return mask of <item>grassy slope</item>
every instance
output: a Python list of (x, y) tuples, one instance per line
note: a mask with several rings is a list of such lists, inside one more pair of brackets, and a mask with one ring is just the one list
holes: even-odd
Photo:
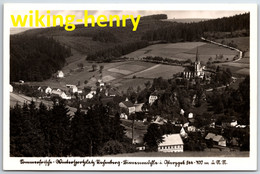
[(160, 56), (166, 58), (170, 58), (178, 60), (185, 60), (190, 59), (195, 62), (195, 57), (198, 46), (200, 60), (206, 62), (207, 62), (211, 56), (214, 60), (216, 56), (221, 54), (224, 56), (223, 61), (227, 60), (226, 59), (226, 58), (233, 59), (234, 56), (238, 54), (236, 51), (221, 47), (212, 44), (201, 42), (183, 42), (181, 43), (176, 43), (158, 44), (152, 45), (142, 49), (137, 50), (131, 53), (124, 56), (123, 57), (141, 58), (143, 57), (150, 56), (154, 57), (156, 56)]
[(220, 42), (223, 40), (228, 43), (229, 42), (233, 41), (237, 46), (239, 50), (245, 51), (244, 57), (240, 60), (234, 63), (227, 63), (219, 64), (226, 68), (230, 68), (233, 73), (237, 75), (249, 75), (250, 61), (249, 51), (250, 49), (250, 42), (249, 44), (250, 37), (240, 37), (236, 38), (232, 38), (220, 39), (216, 41)]

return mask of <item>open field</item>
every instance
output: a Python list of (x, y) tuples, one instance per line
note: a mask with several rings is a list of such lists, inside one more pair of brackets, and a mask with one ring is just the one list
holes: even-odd
[(243, 50), (241, 51), (246, 51), (248, 50), (249, 52), (249, 42), (250, 38), (248, 37), (239, 37), (235, 38), (231, 38), (219, 39), (216, 41), (219, 42), (226, 41), (224, 42), (229, 43), (233, 41), (233, 43), (237, 45), (238, 49)]
[(249, 152), (247, 151), (239, 152), (241, 151), (236, 152), (218, 151), (203, 151), (199, 152), (191, 151), (185, 151), (181, 153), (172, 153), (154, 152), (140, 152), (123, 154), (113, 155), (109, 155), (109, 157), (249, 157)]
[[(122, 91), (126, 90), (127, 88), (131, 86), (136, 89), (138, 85), (142, 88), (144, 87), (144, 83), (148, 80), (153, 80), (153, 78), (162, 77), (167, 79), (172, 77), (176, 73), (183, 71), (183, 67), (177, 66), (165, 65), (139, 61), (123, 61), (125, 62), (102, 63), (94, 63), (84, 62), (84, 68), (80, 69), (73, 63), (74, 65), (70, 64), (62, 69), (65, 74), (65, 78), (60, 79), (52, 78), (43, 82), (30, 82), (29, 85), (44, 86), (48, 86), (62, 89), (66, 89), (66, 84), (72, 84), (76, 85), (80, 82), (79, 88), (83, 88), (86, 86), (95, 86), (97, 81), (102, 78), (102, 80), (107, 83), (110, 83), (116, 87), (119, 87), (119, 90)], [(102, 77), (99, 71), (101, 65), (105, 67), (102, 71)], [(98, 65), (94, 72), (92, 66), (94, 64)], [(137, 78), (132, 78), (135, 74)], [(87, 84), (84, 82), (87, 81)]]
[[(95, 86), (97, 81), (101, 78), (105, 83), (110, 83), (116, 87), (121, 91), (124, 91), (131, 86), (136, 89), (139, 85), (142, 89), (146, 81), (150, 81), (155, 78), (162, 77), (166, 79), (171, 78), (175, 74), (183, 71), (183, 67), (177, 66), (165, 65), (139, 61), (127, 61), (108, 63), (94, 63), (85, 61), (86, 55), (77, 51), (76, 49), (72, 49), (73, 55), (67, 59), (67, 65), (62, 70), (65, 74), (65, 78), (60, 79), (52, 78), (43, 82), (31, 82), (30, 84), (42, 86), (48, 86), (57, 88), (66, 89), (66, 84), (70, 84), (79, 85), (80, 89), (86, 86)], [(184, 42), (180, 43), (156, 44), (133, 52), (124, 57), (132, 57), (139, 58), (149, 56), (159, 56), (182, 60), (190, 59), (193, 61), (195, 60), (197, 48), (198, 48), (200, 60), (205, 63), (211, 57), (214, 61), (217, 55), (223, 55), (223, 61), (234, 57), (239, 52), (212, 44), (203, 42)], [(230, 68), (233, 74), (236, 74), (244, 76), (249, 74), (249, 57), (245, 57), (236, 62), (226, 62), (215, 64), (226, 68)], [(242, 38), (236, 38), (226, 39), (227, 41), (231, 40), (239, 46), (240, 46), (244, 49), (249, 49), (249, 37), (244, 37)], [(61, 41), (65, 44), (69, 44), (71, 36), (66, 36), (67, 40)], [(78, 38), (78, 44), (84, 43), (83, 38)], [(102, 77), (99, 71), (100, 66), (104, 66), (102, 73)], [(83, 63), (83, 70), (78, 67), (79, 63)], [(92, 66), (93, 64), (97, 65), (95, 72)], [(63, 40), (59, 36), (55, 36), (57, 40)]]
[(120, 91), (126, 91), (129, 87), (133, 87), (136, 90), (138, 87), (139, 85), (141, 89), (145, 88), (145, 87), (144, 83), (148, 81), (152, 82), (152, 79), (136, 78), (137, 79), (125, 78), (127, 79), (123, 79), (117, 80), (120, 82), (115, 82), (113, 83), (115, 87), (118, 87)]
[(249, 42), (250, 38), (248, 37), (238, 37), (236, 38), (232, 38), (218, 39), (217, 42), (223, 42), (223, 40), (225, 44), (229, 43), (233, 43), (237, 45), (237, 48), (245, 52), (243, 57), (241, 60), (234, 62), (219, 63), (218, 65), (219, 65), (225, 68), (229, 68), (232, 72), (233, 74), (242, 75), (249, 75), (250, 69), (250, 46)]
[(145, 78), (149, 78), (153, 79), (158, 77), (162, 77), (166, 79), (172, 78), (173, 74), (175, 74), (184, 70), (184, 68), (180, 66), (176, 66), (166, 65), (158, 64), (148, 69), (138, 72), (130, 76), (127, 76), (127, 78), (132, 78), (133, 76)]
[(238, 54), (238, 52), (222, 47), (213, 44), (202, 42), (185, 42), (181, 43), (177, 43), (159, 44), (152, 45), (142, 49), (140, 49), (129, 54), (122, 56), (123, 57), (127, 57), (139, 59), (143, 57), (150, 56), (154, 57), (156, 56), (160, 56), (166, 58), (170, 58), (178, 60), (185, 60), (190, 59), (193, 61), (195, 60), (197, 48), (198, 46), (199, 56), (201, 61), (207, 62), (210, 57), (214, 60), (216, 57), (216, 55), (223, 55), (223, 61), (227, 60), (231, 60), (235, 57), (234, 56)]

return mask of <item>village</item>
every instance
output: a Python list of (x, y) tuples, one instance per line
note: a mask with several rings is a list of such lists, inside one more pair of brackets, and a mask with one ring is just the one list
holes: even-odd
[[(207, 103), (207, 91), (212, 93), (211, 82), (216, 73), (200, 63), (198, 47), (197, 49), (195, 62), (185, 67), (183, 71), (174, 76), (170, 83), (172, 86), (174, 80), (174, 87), (186, 91), (192, 91), (192, 96), (188, 97), (190, 103), (182, 104), (183, 106), (187, 105), (184, 110), (179, 104), (181, 92), (176, 89), (169, 93), (168, 89), (160, 86), (167, 82), (161, 78), (154, 80), (153, 84), (146, 84), (146, 89), (135, 92), (130, 87), (126, 94), (123, 94), (109, 83), (105, 83), (102, 79), (102, 70), (100, 70), (100, 78), (96, 79), (96, 86), (81, 88), (74, 84), (66, 84), (66, 88), (61, 89), (48, 86), (40, 86), (28, 87), (22, 79), (10, 86), (10, 92), (23, 93), (25, 85), (30, 90), (34, 91), (31, 99), (37, 101), (37, 100), (50, 101), (54, 98), (59, 98), (67, 101), (67, 105), (71, 108), (78, 108), (83, 112), (87, 113), (89, 108), (97, 101), (113, 110), (112, 115), (119, 111), (122, 124), (125, 128), (125, 132), (128, 137), (135, 146), (137, 151), (145, 151), (148, 145), (144, 140), (148, 130), (148, 126), (154, 124), (158, 126), (158, 129), (167, 129), (156, 146), (156, 151), (161, 152), (172, 152), (197, 151), (240, 151), (242, 146), (246, 146), (240, 136), (227, 135), (227, 131), (238, 132), (246, 132), (249, 126), (239, 122), (237, 117), (231, 116), (227, 119), (220, 120), (219, 117), (214, 117), (214, 113), (206, 114), (196, 112), (196, 113), (191, 112), (203, 104)], [(172, 107), (176, 104), (175, 113), (171, 112), (167, 113), (160, 111), (159, 104), (163, 104), (168, 99), (173, 102)], [(220, 91), (226, 88), (231, 84), (235, 82), (235, 78), (231, 74), (228, 77), (228, 83), (223, 83)], [(62, 79), (67, 77), (60, 69), (55, 75), (55, 79)], [(164, 95), (170, 95), (169, 99)], [(198, 118), (202, 116), (207, 118)], [(195, 143), (190, 146), (191, 142)], [(157, 87), (155, 87), (157, 81)]]

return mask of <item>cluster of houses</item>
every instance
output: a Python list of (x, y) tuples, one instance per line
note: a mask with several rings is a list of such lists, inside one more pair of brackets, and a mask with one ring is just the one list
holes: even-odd
[[(227, 145), (227, 141), (228, 141), (224, 136), (210, 132), (206, 134), (205, 133), (205, 129), (203, 128), (196, 128), (193, 123), (195, 121), (193, 113), (189, 113), (187, 118), (184, 117), (185, 110), (181, 109), (180, 114), (181, 117), (178, 119), (173, 119), (170, 123), (176, 127), (174, 128), (180, 128), (175, 131), (179, 133), (164, 135), (163, 136), (163, 142), (158, 145), (158, 151), (161, 152), (182, 152), (184, 151), (183, 146), (184, 146), (183, 139), (187, 138), (189, 133), (192, 132), (200, 132), (203, 137), (204, 137), (205, 141), (205, 142), (212, 141), (212, 143), (215, 147), (220, 148), (225, 148)], [(245, 125), (238, 125), (237, 120), (233, 119), (230, 119), (230, 121), (226, 121), (222, 122), (221, 128), (227, 127), (240, 128), (244, 128), (247, 126)], [(164, 125), (169, 121), (159, 116), (156, 116), (152, 121), (152, 123), (160, 125)], [(145, 150), (145, 147), (142, 140), (141, 141), (139, 136), (138, 138), (134, 140), (134, 143), (137, 144), (137, 149), (140, 150)], [(237, 138), (232, 137), (230, 143), (233, 145), (238, 146), (238, 143)], [(209, 125), (210, 128), (214, 128), (216, 127), (215, 120), (212, 120), (212, 121)]]
[[(142, 108), (144, 104), (145, 103), (136, 103), (134, 104), (126, 98), (126, 100), (119, 103), (119, 107), (122, 109), (121, 112), (120, 118), (124, 119), (128, 119), (128, 116), (135, 113), (139, 112), (143, 112)], [(128, 112), (124, 112), (125, 109)]]

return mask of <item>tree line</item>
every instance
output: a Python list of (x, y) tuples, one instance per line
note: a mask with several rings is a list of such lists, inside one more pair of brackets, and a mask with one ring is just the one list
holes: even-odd
[(65, 47), (51, 37), (49, 38), (41, 36), (17, 35), (11, 35), (10, 38), (10, 82), (22, 80), (27, 81), (41, 81), (50, 78), (55, 72), (63, 67), (66, 61), (65, 58), (70, 56), (71, 52), (70, 48)]
[(10, 108), (10, 155), (16, 157), (54, 157), (77, 156), (91, 156), (132, 152), (136, 149), (131, 145), (131, 141), (125, 137), (124, 127), (121, 124), (119, 113), (112, 116), (108, 114), (108, 108), (101, 105), (92, 106), (87, 113), (81, 112), (79, 108), (72, 117), (68, 113), (69, 111), (64, 100), (59, 99), (55, 99), (52, 108), (48, 108), (41, 102), (38, 108), (33, 101), (28, 104), (25, 103), (21, 106), (17, 104), (13, 107)]
[(153, 41), (160, 40), (164, 40), (170, 42), (190, 41), (194, 41), (198, 40), (207, 32), (232, 32), (230, 33), (240, 30), (244, 30), (248, 31), (247, 36), (249, 35), (249, 28), (250, 18), (249, 13), (245, 13), (245, 14), (236, 15), (231, 17), (227, 17), (198, 22), (196, 23), (175, 23), (170, 26), (162, 27), (158, 29), (152, 29), (148, 31), (145, 32), (142, 37), (143, 40)]

